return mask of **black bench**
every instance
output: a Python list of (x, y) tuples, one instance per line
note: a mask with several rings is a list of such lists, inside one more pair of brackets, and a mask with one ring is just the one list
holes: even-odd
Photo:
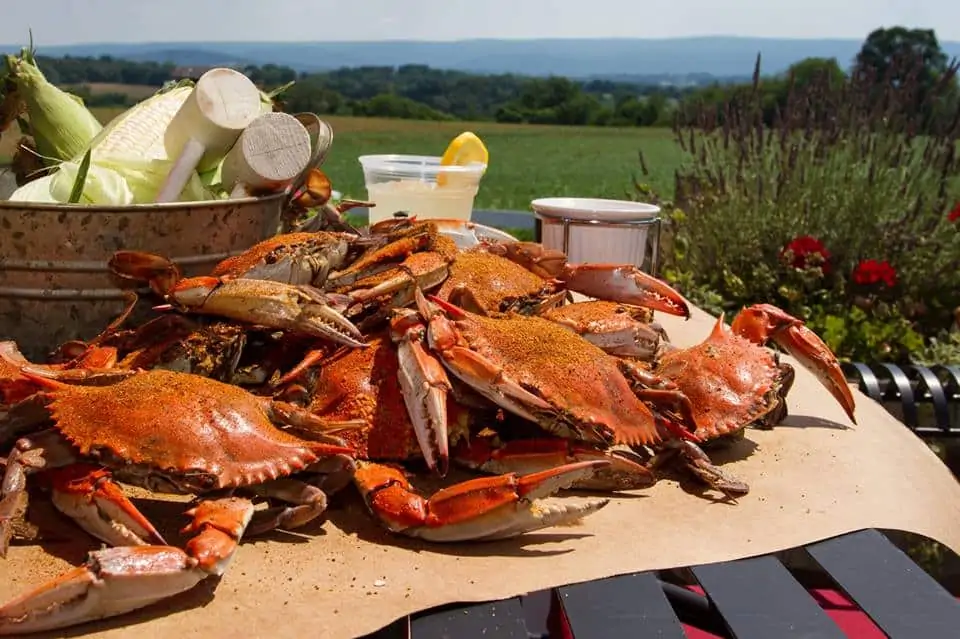
[[(843, 364), (845, 374), (850, 381), (858, 384), (860, 391), (879, 403), (920, 437), (955, 437), (960, 435), (960, 420), (954, 414), (960, 402), (960, 365), (934, 365), (930, 366), (882, 364), (870, 365), (859, 363)], [(932, 415), (921, 414), (925, 406), (932, 408)]]
[[(448, 606), (403, 618), (366, 639), (498, 639), (559, 638), (567, 634), (555, 626), (561, 612), (573, 639), (611, 639), (623, 637), (687, 637), (681, 623), (724, 637), (740, 639), (765, 639), (791, 637), (843, 639), (847, 636), (824, 611), (794, 573), (772, 555), (693, 567), (691, 571), (705, 595), (669, 582), (667, 574), (644, 572), (557, 588), (553, 590), (495, 602)], [(943, 639), (960, 637), (960, 603), (877, 530), (865, 530), (807, 546), (804, 551), (822, 570), (835, 590), (841, 591), (864, 612), (881, 632), (894, 639)]]

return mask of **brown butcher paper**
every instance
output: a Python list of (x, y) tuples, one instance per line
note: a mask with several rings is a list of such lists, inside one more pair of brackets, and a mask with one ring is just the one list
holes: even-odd
[[(283, 533), (245, 541), (219, 584), (211, 578), (190, 592), (135, 614), (71, 630), (97, 637), (179, 638), (196, 637), (352, 637), (372, 632), (408, 614), (446, 603), (502, 599), (535, 590), (633, 572), (721, 561), (775, 552), (865, 528), (901, 529), (924, 535), (960, 552), (960, 486), (945, 466), (920, 440), (873, 401), (855, 391), (858, 425), (853, 427), (836, 401), (790, 357), (797, 370), (786, 422), (772, 431), (749, 430), (746, 439), (724, 455), (732, 460), (723, 467), (750, 484), (751, 492), (734, 503), (718, 501), (668, 479), (649, 489), (613, 498), (608, 506), (575, 527), (549, 529), (514, 540), (491, 543), (432, 545), (391, 535), (374, 524), (353, 491), (330, 510), (327, 520), (299, 534)], [(58, 529), (65, 538), (12, 547), (7, 560), (0, 560), (0, 599), (5, 600), (79, 563), (94, 544), (69, 522)], [(657, 314), (674, 343), (691, 346), (708, 335), (715, 319), (695, 308), (689, 321)], [(175, 531), (185, 523), (180, 502), (138, 500), (146, 513), (158, 522), (162, 533), (183, 543)]]

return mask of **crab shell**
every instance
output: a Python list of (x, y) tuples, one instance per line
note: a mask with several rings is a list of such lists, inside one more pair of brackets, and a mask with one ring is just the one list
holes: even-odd
[(436, 293), (436, 297), (472, 312), (484, 315), (511, 310), (526, 312), (538, 310), (544, 301), (549, 305), (560, 300), (549, 298), (559, 292), (555, 285), (520, 265), (506, 258), (481, 249), (463, 251), (451, 265), (449, 276)]
[[(503, 408), (539, 424), (546, 430), (561, 437), (608, 445), (646, 445), (660, 440), (653, 413), (633, 392), (616, 359), (567, 329), (540, 317), (515, 315), (492, 318), (470, 313), (445, 304), (446, 308), (433, 314), (429, 324), (429, 346), (451, 373)], [(421, 295), (417, 300), (422, 313), (430, 311)]]
[(661, 357), (655, 368), (655, 374), (674, 383), (690, 400), (698, 427), (695, 434), (705, 440), (739, 432), (749, 424), (780, 421), (779, 411), (785, 409), (784, 398), (793, 381), (794, 370), (789, 365), (779, 363), (776, 353), (736, 334), (724, 326), (721, 318), (705, 341), (688, 348), (669, 351)]
[(200, 493), (212, 490), (253, 485), (292, 474), (328, 455), (352, 453), (352, 449), (301, 440), (275, 427), (265, 407), (265, 402), (240, 388), (198, 376), (163, 370), (153, 370), (133, 375), (110, 386), (96, 387), (66, 385), (42, 378), (36, 378), (48, 387), (49, 409), (57, 431), (84, 457), (98, 462), (137, 483), (159, 491), (185, 491)]
[(280, 235), (264, 240), (240, 254), (227, 258), (219, 263), (209, 275), (216, 277), (240, 277), (275, 281), (295, 285), (322, 285), (331, 271), (340, 268), (345, 261), (350, 248), (347, 235), (328, 232), (305, 233), (300, 232)]

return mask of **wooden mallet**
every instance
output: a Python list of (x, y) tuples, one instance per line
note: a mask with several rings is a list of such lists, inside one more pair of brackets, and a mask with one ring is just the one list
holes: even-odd
[(289, 186), (304, 172), (312, 158), (311, 139), (307, 128), (295, 117), (286, 113), (270, 112), (259, 116), (244, 130), (225, 158), (221, 168), (222, 186), (231, 192), (231, 198), (281, 191)]
[(156, 198), (157, 203), (171, 202), (178, 199), (196, 169), (202, 171), (213, 167), (234, 145), (243, 131), (263, 112), (260, 91), (253, 82), (242, 73), (226, 68), (214, 68), (201, 75), (193, 90), (172, 120), (165, 134), (164, 143), (168, 157), (177, 158)]

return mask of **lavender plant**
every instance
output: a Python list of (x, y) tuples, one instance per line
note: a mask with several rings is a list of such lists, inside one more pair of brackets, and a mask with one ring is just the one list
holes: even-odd
[(898, 60), (888, 72), (897, 82), (861, 70), (840, 81), (826, 73), (799, 85), (791, 74), (781, 98), (764, 89), (758, 56), (751, 85), (734, 92), (723, 103), (686, 105), (678, 111), (674, 132), (689, 161), (676, 172), (676, 207), (671, 211), (672, 249), (663, 275), (696, 302), (714, 311), (736, 311), (743, 305), (761, 301), (776, 304), (808, 322), (842, 358), (904, 360), (924, 347), (924, 341), (949, 329), (960, 301), (960, 211), (957, 207), (960, 166), (957, 150), (960, 121), (954, 82), (956, 64), (931, 88), (921, 88), (918, 65)]

